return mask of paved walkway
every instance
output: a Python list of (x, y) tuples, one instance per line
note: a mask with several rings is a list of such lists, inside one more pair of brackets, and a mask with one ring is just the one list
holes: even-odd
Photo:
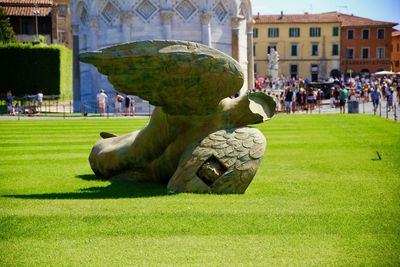
[[(382, 101), (375, 114), (374, 112), (372, 102), (365, 103), (361, 101), (358, 105), (358, 114), (367, 114), (376, 115), (385, 118), (397, 121), (400, 121), (400, 104), (394, 105), (394, 108), (388, 111), (387, 106), (387, 101)], [(341, 109), (337, 108), (332, 108), (329, 104), (329, 100), (324, 100), (322, 105), (320, 107), (316, 107), (311, 114), (339, 114)], [(297, 111), (293, 114), (307, 114), (306, 110), (298, 112)], [(349, 111), (348, 106), (348, 102), (346, 105), (346, 114)], [(281, 114), (286, 114), (284, 113), (278, 113)]]
[[(80, 113), (73, 113), (65, 112), (65, 115), (62, 113), (47, 115), (49, 114), (37, 114), (29, 116), (25, 114), (20, 116), (0, 115), (0, 120), (53, 120), (66, 119), (70, 120), (83, 119), (102, 119), (107, 118), (120, 119), (145, 118), (149, 117), (148, 114), (136, 114), (133, 116), (125, 116), (122, 114), (104, 114), (102, 117), (98, 114), (89, 114), (86, 116), (84, 116)], [(382, 101), (381, 105), (378, 109), (375, 115), (397, 121), (400, 121), (400, 108), (399, 104), (395, 105), (395, 108), (388, 112), (387, 111), (387, 105), (386, 101)], [(320, 107), (316, 107), (311, 114), (339, 114), (339, 108), (331, 108), (329, 104), (329, 100), (324, 100), (322, 105)], [(359, 103), (359, 107), (358, 114), (374, 114), (372, 102), (364, 103)], [(300, 114), (307, 114), (307, 112), (305, 111), (296, 112), (293, 115)], [(348, 108), (346, 104), (346, 113), (348, 113)], [(287, 115), (284, 113), (280, 112), (281, 115)]]

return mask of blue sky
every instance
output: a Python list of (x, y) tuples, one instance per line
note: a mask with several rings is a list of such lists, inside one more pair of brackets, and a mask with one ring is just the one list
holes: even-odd
[[(263, 15), (278, 14), (282, 11), (287, 14), (300, 14), (305, 12), (314, 13), (319, 13), (333, 11), (338, 11), (344, 13), (351, 14), (372, 19), (396, 23), (400, 24), (400, 0), (280, 0), (276, 1), (268, 0), (252, 0), (253, 14), (257, 14), (258, 12)], [(400, 26), (399, 25), (394, 28), (400, 30)]]

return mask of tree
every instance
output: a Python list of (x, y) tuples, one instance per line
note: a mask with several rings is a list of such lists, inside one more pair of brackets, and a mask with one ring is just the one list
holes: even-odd
[(16, 36), (10, 23), (10, 19), (7, 17), (3, 9), (0, 6), (0, 42), (7, 43), (16, 41)]

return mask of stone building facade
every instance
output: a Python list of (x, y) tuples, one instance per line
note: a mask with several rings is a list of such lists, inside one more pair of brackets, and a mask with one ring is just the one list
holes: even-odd
[(115, 91), (105, 76), (99, 74), (95, 68), (87, 64), (79, 63), (77, 57), (81, 52), (90, 51), (117, 44), (140, 40), (157, 39), (187, 40), (204, 44), (222, 51), (231, 56), (240, 62), (248, 78), (242, 89), (243, 93), (253, 85), (254, 74), (253, 72), (252, 43), (253, 25), (251, 0), (112, 0), (71, 0), (71, 5), (74, 65), (74, 111), (81, 111), (83, 107), (87, 112), (93, 112), (95, 106), (95, 97), (99, 89), (103, 88), (109, 96), (113, 96)]

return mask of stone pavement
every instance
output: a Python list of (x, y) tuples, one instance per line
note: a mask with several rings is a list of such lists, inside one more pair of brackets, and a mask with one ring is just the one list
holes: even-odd
[[(142, 114), (135, 114), (135, 116), (125, 116), (122, 114), (115, 114), (111, 113), (107, 116), (105, 113), (103, 117), (98, 114), (89, 114), (86, 116), (84, 116), (80, 113), (73, 113), (65, 112), (65, 119), (71, 120), (72, 119), (102, 119), (106, 118), (121, 119), (148, 118), (148, 114), (140, 113)], [(59, 113), (57, 114), (48, 115), (44, 114), (36, 114), (31, 116), (25, 115), (18, 116), (0, 115), (0, 120), (55, 120), (64, 119), (64, 113)], [(380, 106), (377, 110), (375, 115), (397, 121), (400, 121), (400, 106), (398, 102), (391, 111), (387, 112), (387, 101), (382, 101)], [(329, 104), (329, 100), (324, 100), (322, 105), (320, 107), (316, 107), (311, 114), (339, 114), (339, 108), (331, 108)], [(359, 107), (358, 114), (374, 114), (372, 102), (364, 103), (359, 103)], [(297, 115), (298, 114), (307, 114), (307, 112), (305, 111), (296, 112), (291, 114)], [(287, 115), (284, 113), (279, 111), (278, 115)], [(346, 104), (346, 113), (348, 113), (348, 108)]]
[[(360, 102), (358, 105), (358, 114), (367, 114), (374, 115), (393, 120), (398, 121), (400, 120), (400, 105), (398, 102), (397, 105), (394, 102), (394, 108), (389, 111), (387, 107), (387, 101), (382, 101), (380, 105), (377, 109), (376, 113), (374, 113), (372, 102), (366, 102), (368, 103)], [(311, 114), (340, 114), (340, 108), (332, 108), (329, 104), (329, 100), (324, 100), (321, 106), (315, 108)], [(307, 114), (307, 111), (301, 111), (299, 112), (297, 111), (293, 114)], [(348, 105), (348, 101), (346, 104), (346, 114), (350, 113), (349, 112)], [(281, 112), (277, 114), (286, 114)]]

